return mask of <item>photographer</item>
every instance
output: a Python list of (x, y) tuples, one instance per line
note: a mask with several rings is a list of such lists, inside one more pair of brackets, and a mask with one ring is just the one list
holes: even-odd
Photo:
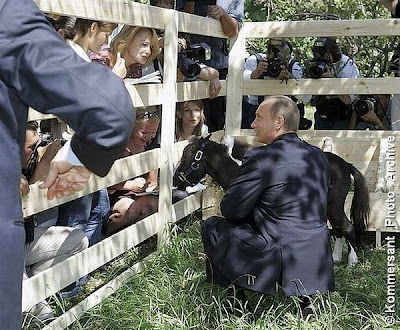
[[(202, 63), (207, 59), (209, 59), (208, 53), (210, 53), (209, 46), (205, 44), (190, 45), (189, 37), (186, 35), (179, 35), (178, 42), (178, 64), (177, 81), (180, 82), (198, 79), (206, 81), (210, 81), (210, 99), (217, 97), (222, 87), (219, 78), (219, 74), (217, 70)], [(150, 0), (150, 5), (166, 9), (174, 9), (174, 0)], [(157, 31), (159, 38), (160, 49), (164, 47), (164, 42), (163, 31)], [(163, 51), (161, 51), (157, 59), (163, 64)]]
[(353, 109), (352, 116), (350, 122), (349, 127), (358, 130), (390, 130), (390, 111), (389, 107), (390, 99), (390, 95), (386, 94), (378, 94), (376, 95), (363, 95), (354, 101), (352, 105)]
[[(357, 67), (354, 61), (346, 55), (342, 53), (334, 38), (330, 37), (318, 37), (314, 43), (312, 50), (314, 58), (310, 63), (311, 65), (308, 67), (307, 76), (317, 79), (320, 78), (358, 78), (360, 75)], [(317, 109), (314, 115), (315, 120), (314, 129), (319, 130), (323, 129), (334, 130), (347, 129), (351, 115), (351, 104), (356, 97), (353, 95), (322, 95), (320, 96), (314, 96), (311, 102)]]
[[(290, 42), (282, 38), (269, 39), (266, 54), (258, 53), (250, 56), (246, 61), (244, 65), (244, 72), (243, 76), (244, 80), (255, 79), (276, 79), (280, 80), (293, 79), (301, 79), (303, 76), (303, 70), (299, 63), (291, 57), (292, 49)], [(249, 128), (255, 117), (255, 113), (259, 104), (264, 100), (264, 96), (249, 95), (247, 100), (243, 100), (242, 115), (242, 128)], [(304, 117), (304, 105), (300, 102), (298, 105), (301, 117), (299, 127), (301, 129), (307, 129), (311, 127), (312, 122)], [(295, 101), (297, 100), (309, 102), (310, 98), (308, 95), (300, 95), (291, 98)]]
[[(243, 22), (244, 12), (244, 0), (219, 0), (215, 1), (205, 0), (197, 0), (195, 1), (186, 1), (186, 3), (181, 5), (186, 11), (196, 15), (216, 19), (220, 21), (224, 32), (227, 36), (232, 38), (236, 36)], [(197, 35), (192, 35), (190, 38), (192, 43), (206, 43), (211, 47), (212, 53), (210, 60), (206, 61), (205, 64), (218, 70), (219, 74), (219, 79), (226, 79), (228, 68), (228, 52), (226, 39)], [(205, 114), (210, 132), (216, 131), (224, 128), (225, 121), (226, 97), (217, 97), (205, 103)]]

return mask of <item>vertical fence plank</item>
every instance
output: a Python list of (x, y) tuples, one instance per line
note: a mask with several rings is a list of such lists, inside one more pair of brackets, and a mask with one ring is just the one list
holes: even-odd
[(243, 81), (243, 70), (245, 58), (245, 47), (246, 35), (240, 31), (229, 53), (229, 63), (227, 85), (227, 98), (226, 121), (226, 125), (225, 130), (227, 135), (235, 136), (240, 135), (241, 123), (241, 117)]
[(172, 207), (172, 189), (173, 167), (172, 147), (174, 143), (175, 126), (176, 89), (176, 85), (178, 42), (178, 13), (174, 10), (165, 10), (164, 51), (164, 66), (162, 111), (161, 130), (160, 165), (160, 183), (159, 206), (159, 218), (157, 223), (158, 243), (159, 247), (164, 244), (168, 237), (168, 232), (169, 224), (174, 221), (174, 215)]

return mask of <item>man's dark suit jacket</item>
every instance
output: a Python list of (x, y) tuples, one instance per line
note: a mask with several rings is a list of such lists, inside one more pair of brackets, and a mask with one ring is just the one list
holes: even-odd
[(22, 273), (24, 265), (24, 247), (25, 237), (22, 216), (19, 186), (21, 171), (21, 155), (25, 137), (28, 107), (30, 106), (43, 113), (53, 113), (72, 127), (76, 132), (71, 142), (72, 149), (83, 164), (96, 174), (102, 176), (106, 175), (115, 159), (119, 157), (128, 139), (134, 122), (135, 114), (130, 97), (121, 80), (107, 68), (97, 63), (88, 63), (83, 60), (68, 46), (64, 43), (35, 5), (32, 0), (0, 0), (0, 166), (2, 174), (0, 176), (1, 201), (0, 222), (0, 324), (2, 329), (21, 329), (21, 293)]
[(285, 295), (307, 295), (334, 290), (333, 264), (327, 220), (328, 166), (326, 157), (321, 150), (300, 140), (295, 133), (287, 133), (276, 139), (273, 143), (253, 149), (247, 152), (239, 172), (221, 202), (221, 212), (225, 218), (213, 217), (204, 222), (202, 234), (206, 253), (215, 271), (208, 271), (208, 281), (223, 285), (233, 282), (238, 285), (252, 290), (270, 294), (275, 294), (276, 283), (281, 284)]

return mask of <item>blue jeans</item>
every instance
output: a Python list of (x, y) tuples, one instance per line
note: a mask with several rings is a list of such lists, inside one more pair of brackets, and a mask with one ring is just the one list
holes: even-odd
[(108, 194), (106, 189), (102, 189), (96, 192), (66, 203), (59, 206), (59, 213), (57, 223), (56, 225), (73, 227), (81, 229), (89, 239), (89, 247), (101, 240), (101, 233), (103, 220), (109, 216), (110, 204)]

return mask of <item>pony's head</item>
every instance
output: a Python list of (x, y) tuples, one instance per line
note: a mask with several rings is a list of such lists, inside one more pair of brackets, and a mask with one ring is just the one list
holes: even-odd
[(189, 144), (184, 148), (182, 157), (180, 161), (179, 165), (174, 174), (173, 181), (173, 185), (177, 187), (180, 190), (184, 190), (188, 186), (193, 186), (200, 182), (200, 181), (206, 174), (205, 164), (204, 159), (204, 152), (206, 145), (209, 141), (211, 134), (206, 137), (193, 137), (189, 140)]

